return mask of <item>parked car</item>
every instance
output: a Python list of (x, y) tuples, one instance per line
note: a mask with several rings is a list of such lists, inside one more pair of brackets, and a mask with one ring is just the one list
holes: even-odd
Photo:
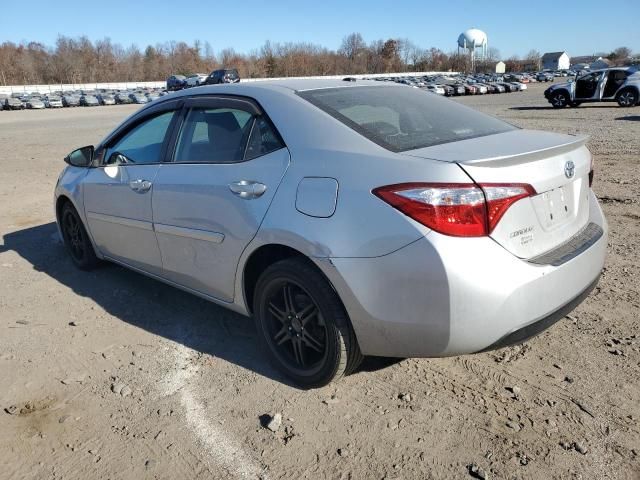
[(274, 363), (298, 385), (317, 388), (355, 369), (365, 355), (427, 357), (457, 355), (504, 347), (536, 335), (567, 315), (598, 283), (607, 250), (607, 224), (591, 187), (593, 168), (585, 137), (521, 129), (447, 99), (390, 83), (318, 79), (273, 81), (188, 89), (155, 101), (132, 115), (96, 146), (72, 151), (56, 186), (54, 203), (58, 225), (72, 262), (81, 269), (93, 269), (102, 258), (128, 267), (255, 318), (259, 341)]
[(85, 106), (91, 107), (92, 106), (98, 106), (101, 104), (100, 103), (96, 97), (97, 96), (91, 95), (82, 95), (80, 98), (80, 105)]
[(147, 95), (146, 96), (149, 102), (150, 102), (159, 98), (160, 98), (160, 96), (158, 92), (149, 92), (145, 94)]
[(40, 97), (30, 97), (26, 102), (26, 107), (29, 109), (44, 109), (46, 108), (44, 103)]
[(536, 76), (536, 80), (540, 82), (553, 82), (554, 80), (554, 76), (552, 73), (548, 72), (539, 72)]
[(21, 110), (25, 108), (25, 106), (22, 101), (18, 98), (11, 96), (13, 97), (6, 98), (5, 101), (5, 109), (10, 110)]
[(141, 92), (134, 92), (129, 94), (129, 97), (133, 103), (138, 104), (145, 104), (149, 102), (149, 99)]
[(80, 98), (78, 95), (72, 94), (65, 94), (62, 98), (62, 102), (64, 107), (76, 107), (80, 105)]
[(116, 103), (115, 96), (109, 93), (101, 93), (96, 96), (101, 106), (102, 105), (115, 105)]
[(465, 95), (466, 93), (466, 89), (464, 85), (460, 84), (457, 84), (452, 87), (454, 87), (455, 95)]
[(464, 84), (465, 92), (468, 95), (474, 95), (478, 93), (478, 91), (475, 85), (468, 84)]
[(505, 88), (506, 92), (514, 92), (519, 91), (519, 87), (516, 84), (508, 82), (500, 82), (499, 84), (503, 86)]
[(166, 84), (166, 89), (169, 91), (175, 91), (180, 90), (186, 87), (186, 77), (182, 75), (172, 75), (167, 79)]
[(640, 71), (633, 67), (613, 68), (592, 71), (566, 83), (556, 84), (545, 90), (544, 96), (554, 108), (562, 108), (569, 105), (576, 107), (584, 102), (616, 102), (623, 107), (631, 107), (640, 104)]
[(240, 77), (236, 69), (218, 69), (220, 70), (215, 70), (201, 83), (205, 85), (210, 85), (224, 83), (236, 83), (240, 82)]
[(194, 87), (199, 85), (203, 83), (206, 79), (207, 78), (207, 74), (203, 74), (199, 73), (201, 74), (195, 74), (189, 75), (186, 79), (186, 88)]
[(133, 103), (132, 99), (130, 97), (128, 92), (118, 92), (115, 96), (115, 100), (117, 104), (129, 104)]
[(46, 108), (61, 108), (63, 107), (62, 98), (56, 95), (47, 95), (49, 96), (45, 97), (44, 101)]
[(439, 95), (445, 95), (445, 91), (443, 87), (439, 86), (440, 85), (429, 84), (424, 87), (424, 89), (432, 93)]
[(443, 88), (445, 96), (449, 97), (450, 96), (454, 96), (455, 94), (455, 90), (453, 86), (446, 84), (441, 85), (442, 89)]

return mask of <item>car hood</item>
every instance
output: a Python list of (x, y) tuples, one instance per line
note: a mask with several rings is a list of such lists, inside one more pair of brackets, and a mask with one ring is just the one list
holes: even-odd
[(564, 82), (562, 83), (555, 83), (548, 88), (548, 90), (553, 90), (561, 88), (564, 89), (570, 89), (572, 84), (575, 82)]

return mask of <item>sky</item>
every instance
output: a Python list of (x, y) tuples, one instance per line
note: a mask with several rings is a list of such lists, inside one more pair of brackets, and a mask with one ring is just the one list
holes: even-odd
[(628, 46), (635, 52), (640, 52), (640, 0), (618, 0), (611, 2), (600, 0), (441, 0), (434, 2), (427, 0), (339, 0), (293, 1), (225, 0), (167, 1), (159, 0), (110, 0), (106, 2), (29, 0), (27, 13), (24, 3), (7, 1), (0, 12), (0, 42), (36, 41), (52, 47), (58, 35), (76, 37), (84, 34), (94, 41), (107, 37), (125, 47), (134, 44), (141, 48), (170, 40), (185, 41), (191, 45), (194, 40), (209, 41), (215, 53), (230, 47), (243, 54), (259, 49), (267, 39), (273, 42), (309, 42), (333, 49), (338, 49), (344, 36), (353, 32), (360, 32), (366, 42), (378, 39), (405, 38), (424, 48), (435, 47), (447, 52), (455, 50), (457, 37), (464, 30), (474, 27), (486, 31), (490, 47), (497, 47), (504, 59), (514, 55), (523, 56), (533, 48), (541, 52), (566, 50), (570, 56), (587, 55), (599, 52), (608, 52), (620, 46)]

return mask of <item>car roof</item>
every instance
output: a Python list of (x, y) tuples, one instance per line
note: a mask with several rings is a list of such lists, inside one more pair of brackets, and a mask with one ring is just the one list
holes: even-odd
[(177, 95), (212, 94), (228, 93), (229, 94), (241, 94), (241, 90), (254, 90), (258, 89), (273, 90), (277, 90), (281, 92), (285, 89), (293, 93), (302, 91), (332, 88), (352, 88), (366, 86), (373, 86), (379, 88), (390, 88), (394, 87), (403, 88), (408, 88), (399, 84), (380, 82), (363, 80), (351, 81), (345, 81), (341, 79), (282, 79), (251, 81), (246, 81), (238, 83), (209, 85), (196, 87), (197, 90), (192, 89), (176, 92)]

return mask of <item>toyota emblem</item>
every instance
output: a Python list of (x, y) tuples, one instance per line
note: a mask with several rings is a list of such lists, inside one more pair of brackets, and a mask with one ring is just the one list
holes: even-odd
[(565, 176), (570, 179), (574, 176), (575, 172), (575, 165), (573, 161), (567, 161), (564, 168)]

